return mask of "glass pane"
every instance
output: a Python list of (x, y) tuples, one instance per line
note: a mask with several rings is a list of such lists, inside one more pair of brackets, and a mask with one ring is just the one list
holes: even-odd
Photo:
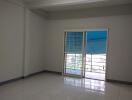
[(107, 35), (107, 31), (89, 31), (87, 32), (86, 33), (86, 45), (87, 43), (86, 48), (86, 58), (85, 73), (85, 77), (95, 79), (104, 80), (105, 78), (106, 62), (106, 43)]
[(83, 39), (83, 32), (68, 32), (66, 33), (65, 42), (65, 73), (68, 74), (81, 75), (82, 71), (82, 55)]
[(82, 67), (82, 54), (66, 54), (66, 73), (72, 74), (81, 75)]

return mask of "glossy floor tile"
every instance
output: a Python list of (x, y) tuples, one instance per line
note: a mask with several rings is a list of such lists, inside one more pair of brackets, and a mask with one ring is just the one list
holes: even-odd
[(54, 74), (45, 73), (24, 79), (14, 82), (0, 86), (0, 100), (132, 100), (132, 86), (130, 85), (117, 84), (104, 82), (105, 81), (100, 81), (88, 79), (82, 79), (78, 78), (66, 77), (60, 75)]

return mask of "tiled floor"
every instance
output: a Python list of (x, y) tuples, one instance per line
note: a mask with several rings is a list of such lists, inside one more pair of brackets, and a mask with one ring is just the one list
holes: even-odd
[(77, 78), (65, 77), (58, 75), (54, 74), (44, 73), (45, 74), (41, 74), (21, 80), (14, 82), (1, 86), (0, 87), (0, 100), (132, 100), (132, 86), (127, 85), (110, 83), (106, 83), (102, 81), (93, 80), (87, 79), (81, 79)]

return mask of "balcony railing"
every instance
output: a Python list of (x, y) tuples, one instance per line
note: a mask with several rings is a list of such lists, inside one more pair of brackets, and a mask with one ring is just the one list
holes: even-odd
[(86, 67), (85, 71), (88, 72), (101, 73), (105, 73), (106, 67), (106, 54), (87, 54), (86, 57)]
[[(86, 54), (86, 59), (84, 63), (85, 65), (85, 71), (87, 72), (100, 73), (104, 74), (106, 69), (106, 54)], [(66, 59), (65, 57), (66, 65), (66, 69), (71, 70), (78, 71), (80, 70), (81, 72), (82, 68), (82, 54), (66, 54)]]

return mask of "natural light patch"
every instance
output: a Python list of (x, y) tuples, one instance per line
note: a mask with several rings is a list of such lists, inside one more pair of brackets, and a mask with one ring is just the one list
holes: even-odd
[[(85, 70), (85, 77), (91, 78), (95, 77), (93, 78), (104, 80), (105, 78), (106, 62), (106, 54), (86, 54)], [(81, 75), (82, 69), (82, 54), (66, 54), (66, 73), (72, 74)]]
[(106, 63), (106, 54), (86, 54), (86, 72), (89, 72), (100, 73), (104, 74), (105, 72), (106, 67), (105, 69)]
[(75, 78), (69, 77), (65, 77), (64, 80), (64, 84), (72, 86), (79, 88), (80, 87), (84, 89), (84, 90), (90, 92), (88, 91), (93, 92), (97, 92), (101, 94), (104, 94), (105, 90), (105, 83), (106, 82), (97, 80), (85, 79)]
[(82, 63), (82, 54), (67, 54), (66, 57), (66, 73), (73, 74), (81, 75)]

